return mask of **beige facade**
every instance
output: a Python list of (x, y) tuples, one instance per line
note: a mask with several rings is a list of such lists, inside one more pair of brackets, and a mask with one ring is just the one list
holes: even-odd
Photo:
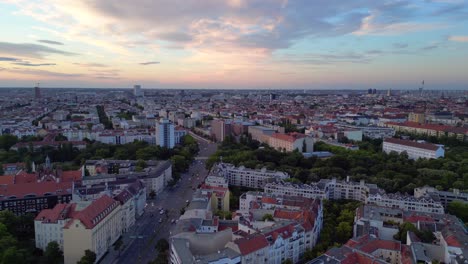
[[(63, 229), (64, 245), (64, 250), (65, 264), (75, 264), (84, 256), (85, 250), (90, 250), (96, 253), (96, 259), (99, 260), (107, 251), (110, 246), (120, 237), (122, 229), (122, 213), (119, 202), (112, 200), (112, 202), (105, 204), (101, 212), (89, 219), (83, 219), (94, 212), (85, 212), (86, 208), (77, 214), (82, 213), (80, 217), (76, 217), (69, 221)], [(107, 197), (109, 199), (113, 198)]]

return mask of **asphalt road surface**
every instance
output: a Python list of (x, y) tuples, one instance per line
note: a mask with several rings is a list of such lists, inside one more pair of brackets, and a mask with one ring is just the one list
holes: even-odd
[[(171, 220), (179, 218), (181, 209), (187, 205), (186, 200), (191, 200), (192, 194), (199, 184), (203, 182), (208, 173), (205, 167), (206, 159), (218, 149), (216, 144), (194, 135), (194, 138), (198, 141), (200, 150), (195, 160), (191, 165), (188, 171), (181, 175), (180, 181), (172, 188), (167, 188), (154, 199), (147, 201), (147, 206), (144, 214), (137, 220), (133, 229), (123, 235), (124, 244), (124, 248), (119, 256), (113, 248), (109, 249), (110, 253), (100, 263), (120, 263), (124, 264), (131, 263), (142, 263), (146, 264), (156, 258), (158, 253), (155, 247), (158, 240), (162, 238), (169, 239), (171, 230), (174, 225)], [(165, 210), (165, 214), (160, 214), (160, 208)]]

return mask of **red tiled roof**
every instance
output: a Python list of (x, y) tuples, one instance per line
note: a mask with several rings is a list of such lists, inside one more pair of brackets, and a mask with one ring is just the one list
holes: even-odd
[(74, 210), (76, 204), (67, 204), (59, 203), (52, 209), (45, 209), (40, 212), (36, 217), (35, 220), (37, 221), (41, 221), (44, 223), (57, 223), (58, 220), (64, 220), (73, 216)]
[(302, 212), (300, 211), (290, 211), (278, 209), (274, 211), (274, 216), (275, 218), (286, 219), (292, 219), (290, 220), (296, 219), (300, 219), (302, 216)]
[(104, 195), (92, 202), (92, 203), (82, 210), (77, 212), (73, 218), (73, 220), (68, 222), (64, 228), (68, 228), (72, 224), (74, 219), (80, 220), (87, 229), (91, 229), (94, 227), (108, 215), (118, 207), (119, 202), (106, 195)]
[(401, 145), (407, 146), (435, 151), (440, 148), (437, 145), (428, 143), (420, 143), (413, 141), (409, 140), (405, 140), (394, 138), (388, 138), (383, 141), (386, 142)]
[(33, 182), (31, 183), (14, 184), (6, 185), (0, 188), (0, 195), (2, 195), (6, 198), (12, 196), (16, 196), (17, 198), (21, 198), (29, 194), (34, 194), (37, 196), (42, 196), (46, 193), (55, 193), (60, 192), (60, 194), (71, 194), (72, 183), (67, 182), (63, 183), (49, 182)]
[(460, 247), (458, 248), (462, 247), (461, 243), (458, 241), (454, 235), (451, 235), (445, 238), (445, 239), (448, 245), (452, 247)]
[(77, 171), (63, 171), (61, 176), (61, 180), (64, 182), (68, 182), (77, 181), (82, 179), (82, 172), (79, 170), (75, 170)]
[(259, 250), (268, 246), (269, 245), (267, 240), (266, 239), (263, 235), (254, 235), (243, 238), (242, 238), (235, 241), (236, 245), (237, 244), (242, 255), (247, 255), (251, 253)]
[(15, 177), (15, 184), (20, 184), (37, 182), (37, 178), (36, 174), (30, 174), (24, 171), (20, 171)]
[(400, 251), (400, 246), (401, 246), (400, 242), (391, 241), (387, 240), (369, 240), (368, 243), (361, 247), (360, 250), (367, 253), (372, 253), (377, 250), (380, 249), (391, 250), (396, 251)]
[(412, 215), (410, 216), (405, 218), (404, 221), (407, 222), (415, 223), (420, 222), (432, 222), (430, 223), (436, 222), (432, 218), (428, 216), (416, 215)]
[(300, 139), (306, 137), (305, 135), (300, 133), (295, 132), (293, 133), (286, 134), (278, 133), (274, 133), (272, 136), (272, 137), (283, 141), (294, 142), (298, 139)]
[(7, 184), (14, 184), (14, 182), (15, 176), (13, 175), (7, 175), (3, 176), (0, 176), (0, 185)]

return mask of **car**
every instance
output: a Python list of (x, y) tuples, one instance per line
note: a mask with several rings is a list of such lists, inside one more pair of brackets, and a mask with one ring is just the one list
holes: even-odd
[(155, 215), (152, 214), (149, 216), (153, 217)]
[(173, 224), (177, 221), (174, 219), (173, 219), (171, 220), (171, 224)]
[(163, 207), (159, 207), (158, 209), (159, 211), (163, 210)]
[(162, 223), (162, 218), (160, 218), (158, 222), (161, 223)]
[(186, 200), (186, 203), (189, 203), (189, 200)]
[(164, 210), (161, 210), (160, 213), (160, 215), (164, 214)]

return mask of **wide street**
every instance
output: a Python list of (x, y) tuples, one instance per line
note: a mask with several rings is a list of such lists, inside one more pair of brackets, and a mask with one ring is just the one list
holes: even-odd
[[(120, 263), (124, 264), (131, 263), (147, 263), (155, 259), (158, 253), (155, 248), (157, 241), (162, 238), (168, 239), (170, 235), (170, 231), (173, 226), (171, 220), (179, 218), (181, 209), (187, 205), (186, 200), (191, 200), (192, 194), (199, 184), (203, 182), (208, 173), (205, 167), (205, 160), (217, 150), (217, 144), (192, 134), (199, 144), (200, 150), (194, 161), (187, 172), (181, 175), (180, 181), (172, 188), (168, 187), (153, 200), (148, 199), (145, 212), (136, 222), (134, 228), (122, 236), (124, 244), (123, 249), (120, 255), (112, 248), (109, 249), (109, 253), (99, 263)], [(166, 209), (166, 213), (160, 215), (160, 208)]]

